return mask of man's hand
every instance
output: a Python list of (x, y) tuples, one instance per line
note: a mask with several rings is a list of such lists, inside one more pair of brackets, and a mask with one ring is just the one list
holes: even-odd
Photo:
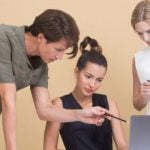
[(110, 121), (110, 117), (106, 116), (105, 117), (105, 113), (111, 114), (110, 113), (108, 110), (98, 106), (95, 107), (92, 107), (83, 109), (81, 110), (77, 110), (77, 116), (79, 121), (90, 124), (94, 124), (98, 126), (102, 124), (105, 118), (109, 119)]

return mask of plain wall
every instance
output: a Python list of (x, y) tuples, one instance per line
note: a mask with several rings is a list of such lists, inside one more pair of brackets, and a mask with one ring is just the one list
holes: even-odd
[[(0, 23), (10, 24), (15, 25), (30, 25), (33, 21), (35, 16), (39, 14), (46, 9), (51, 8), (60, 9), (65, 11), (72, 15), (75, 19), (80, 29), (81, 33), (81, 40), (88, 35), (98, 40), (104, 50), (104, 53), (108, 60), (109, 65), (107, 74), (102, 88), (98, 91), (108, 95), (112, 99), (117, 101), (121, 114), (122, 118), (129, 120), (132, 114), (143, 114), (145, 111), (138, 112), (133, 108), (132, 101), (132, 60), (134, 53), (141, 47), (145, 45), (138, 37), (134, 32), (130, 24), (130, 19), (131, 13), (134, 7), (139, 0), (122, 0), (108, 1), (96, 0), (92, 1), (86, 0), (43, 0), (45, 1), (39, 0), (0, 0)], [(18, 116), (17, 127), (17, 141), (19, 150), (42, 150), (43, 136), (45, 122), (39, 120), (34, 107), (31, 95), (29, 88), (25, 88), (27, 89), (22, 90), (17, 93), (17, 112)], [(65, 56), (63, 60), (59, 61), (49, 64), (49, 90), (52, 98), (68, 93), (72, 90), (75, 82), (73, 73), (76, 62), (79, 55), (75, 59), (69, 60)], [(0, 149), (3, 150), (5, 149), (3, 136), (2, 129), (2, 125), (0, 125)], [(127, 139), (129, 135), (129, 124), (123, 123)], [(63, 148), (61, 141), (59, 143), (59, 148)]]

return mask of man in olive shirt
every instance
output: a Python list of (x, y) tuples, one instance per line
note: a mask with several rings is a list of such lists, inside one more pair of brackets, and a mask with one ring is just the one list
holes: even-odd
[(6, 150), (17, 150), (16, 141), (16, 91), (25, 87), (30, 86), (32, 95), (37, 112), (40, 119), (50, 121), (68, 122), (73, 121), (81, 121), (87, 123), (96, 124), (100, 124), (104, 121), (103, 116), (108, 111), (99, 107), (95, 107), (81, 110), (72, 110), (60, 109), (56, 108), (51, 104), (48, 89), (48, 69), (47, 64), (54, 61), (58, 59), (62, 59), (64, 53), (67, 48), (72, 47), (71, 58), (75, 57), (78, 49), (79, 31), (75, 21), (70, 15), (64, 12), (59, 10), (50, 9), (43, 12), (43, 13), (36, 17), (32, 25), (28, 26), (23, 26), (19, 27), (6, 25), (0, 25), (0, 95), (1, 101), (0, 106), (2, 114), (3, 129), (5, 140), (6, 146)]

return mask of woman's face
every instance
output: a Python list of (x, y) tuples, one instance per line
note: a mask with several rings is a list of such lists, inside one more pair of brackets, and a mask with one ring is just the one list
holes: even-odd
[(40, 40), (39, 38), (38, 51), (39, 55), (41, 58), (45, 63), (49, 63), (54, 61), (58, 59), (60, 59), (58, 60), (62, 59), (65, 51), (68, 47), (67, 48), (67, 43), (65, 39), (60, 40), (60, 41), (48, 43), (46, 39), (43, 37), (42, 36)]
[(99, 89), (101, 85), (103, 80), (106, 73), (106, 68), (104, 66), (100, 66), (100, 65), (89, 62), (88, 62), (85, 67), (85, 68), (79, 71), (80, 70), (76, 69), (76, 77), (77, 79), (76, 88), (81, 94), (85, 96), (89, 96), (91, 95)]
[(139, 36), (146, 44), (150, 46), (150, 24), (148, 22), (142, 21), (135, 24), (135, 30)]

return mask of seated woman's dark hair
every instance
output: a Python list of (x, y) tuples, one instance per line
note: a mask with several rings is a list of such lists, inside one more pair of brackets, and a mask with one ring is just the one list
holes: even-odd
[[(94, 39), (88, 36), (87, 37), (86, 36), (80, 44), (80, 49), (81, 53), (82, 53), (77, 62), (77, 63), (76, 67), (80, 70), (84, 69), (87, 63), (88, 62), (89, 62), (100, 65), (100, 66), (104, 66), (107, 70), (107, 61), (105, 57), (102, 53), (102, 49), (98, 42), (96, 42), (98, 41)], [(89, 49), (85, 49), (88, 47), (89, 45)]]

